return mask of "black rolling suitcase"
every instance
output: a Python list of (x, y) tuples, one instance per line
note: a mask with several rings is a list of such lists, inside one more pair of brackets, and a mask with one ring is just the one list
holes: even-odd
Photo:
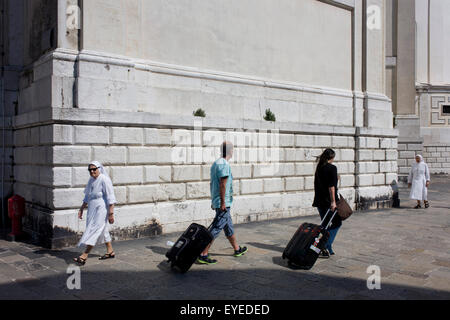
[(288, 259), (289, 264), (305, 270), (310, 270), (314, 265), (319, 256), (320, 252), (324, 249), (329, 237), (328, 229), (331, 225), (331, 222), (337, 213), (336, 210), (333, 215), (325, 227), (323, 226), (327, 217), (331, 210), (329, 210), (320, 225), (306, 223), (302, 224), (288, 244), (283, 253), (283, 259)]
[(186, 273), (202, 252), (212, 241), (213, 237), (207, 228), (201, 225), (193, 223), (187, 229), (167, 253), (166, 256), (168, 258), (172, 268), (177, 268), (181, 273)]

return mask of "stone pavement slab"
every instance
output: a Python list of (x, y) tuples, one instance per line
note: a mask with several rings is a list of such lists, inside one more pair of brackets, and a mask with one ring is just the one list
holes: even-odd
[[(450, 194), (450, 177), (434, 177), (430, 190), (430, 209), (413, 210), (414, 201), (408, 200), (408, 190), (401, 190), (402, 208), (375, 211), (357, 212), (345, 222), (336, 239), (334, 247), (337, 254), (329, 259), (319, 259), (313, 269), (309, 271), (291, 269), (281, 257), (284, 248), (300, 224), (304, 222), (319, 223), (318, 216), (303, 217), (238, 225), (235, 229), (239, 242), (249, 248), (249, 253), (239, 258), (235, 258), (227, 240), (222, 234), (211, 249), (211, 255), (220, 262), (216, 265), (208, 266), (194, 264), (190, 271), (184, 275), (171, 271), (164, 256), (168, 249), (166, 242), (176, 240), (179, 234), (169, 234), (158, 237), (113, 243), (117, 258), (99, 262), (98, 257), (105, 252), (103, 247), (95, 248), (86, 265), (80, 268), (81, 290), (67, 288), (68, 268), (73, 266), (71, 259), (79, 254), (79, 249), (47, 250), (24, 243), (14, 243), (0, 240), (0, 300), (42, 299), (85, 300), (215, 300), (220, 299), (273, 300), (352, 299), (358, 300), (371, 299), (450, 299)], [(379, 266), (381, 273), (381, 290), (369, 290), (367, 286), (368, 277), (367, 268), (373, 265)]]

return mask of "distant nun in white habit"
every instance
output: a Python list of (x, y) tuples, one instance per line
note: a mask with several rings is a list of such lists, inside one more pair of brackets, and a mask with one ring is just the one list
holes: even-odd
[(422, 155), (417, 155), (415, 159), (416, 161), (412, 166), (409, 174), (408, 181), (408, 185), (410, 189), (411, 187), (410, 199), (417, 200), (417, 204), (415, 210), (421, 208), (421, 201), (423, 201), (425, 208), (429, 208), (428, 195), (428, 188), (430, 184), (430, 174), (428, 165), (424, 161)]
[(89, 254), (93, 247), (99, 244), (106, 244), (107, 253), (100, 258), (100, 260), (115, 258), (115, 254), (111, 243), (112, 239), (109, 233), (109, 228), (108, 224), (114, 224), (114, 205), (116, 202), (112, 182), (110, 178), (101, 163), (95, 161), (89, 164), (88, 169), (90, 174), (90, 178), (84, 191), (85, 195), (82, 205), (78, 213), (79, 220), (83, 218), (83, 210), (88, 207), (86, 219), (86, 229), (81, 239), (78, 244), (79, 247), (86, 247), (85, 252), (79, 257), (73, 260), (81, 265), (85, 264)]

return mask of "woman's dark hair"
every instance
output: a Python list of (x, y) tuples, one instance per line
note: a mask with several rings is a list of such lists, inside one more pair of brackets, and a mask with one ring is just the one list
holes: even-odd
[(321, 155), (318, 159), (318, 164), (316, 170), (316, 175), (318, 171), (318, 170), (328, 163), (328, 161), (335, 158), (336, 154), (334, 150), (330, 149), (326, 149)]

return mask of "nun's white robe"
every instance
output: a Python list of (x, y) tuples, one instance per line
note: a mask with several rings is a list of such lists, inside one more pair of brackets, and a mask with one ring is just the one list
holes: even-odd
[(410, 171), (408, 179), (408, 183), (412, 184), (411, 188), (410, 199), (418, 200), (423, 201), (428, 201), (426, 182), (430, 180), (430, 174), (428, 166), (425, 162), (421, 161), (423, 162), (418, 163), (414, 163)]
[(103, 174), (101, 174), (95, 179), (91, 177), (85, 189), (85, 197), (83, 201), (88, 204), (87, 218), (86, 225), (86, 229), (81, 239), (78, 244), (79, 247), (84, 246), (94, 246), (100, 244), (111, 242), (111, 237), (109, 233), (108, 211), (109, 206), (116, 203), (116, 199), (115, 197), (112, 183), (109, 177)]

